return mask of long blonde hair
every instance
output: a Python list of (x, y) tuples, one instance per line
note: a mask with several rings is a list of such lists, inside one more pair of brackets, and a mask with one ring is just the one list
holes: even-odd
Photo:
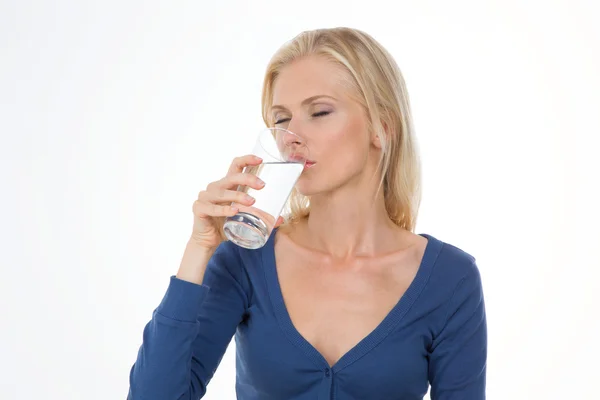
[[(270, 110), (272, 104), (274, 83), (283, 67), (297, 59), (314, 55), (324, 57), (345, 69), (351, 78), (349, 84), (356, 99), (364, 108), (368, 117), (369, 128), (377, 134), (382, 144), (382, 153), (380, 164), (382, 173), (380, 185), (383, 189), (386, 209), (391, 220), (397, 225), (412, 232), (415, 228), (421, 197), (421, 171), (417, 145), (413, 127), (409, 99), (403, 76), (393, 57), (375, 40), (369, 35), (356, 29), (342, 28), (320, 29), (303, 32), (282, 46), (274, 55), (268, 64), (263, 84), (262, 99), (262, 109), (263, 119), (267, 126), (274, 126)], [(310, 199), (294, 190), (288, 202), (289, 211), (288, 222), (293, 222), (308, 216), (310, 212)]]

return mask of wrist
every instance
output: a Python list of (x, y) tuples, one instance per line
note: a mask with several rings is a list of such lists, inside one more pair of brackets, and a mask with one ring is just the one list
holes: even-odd
[(190, 238), (186, 244), (185, 251), (191, 253), (195, 254), (199, 256), (204, 256), (209, 258), (213, 255), (216, 250), (217, 246), (211, 246), (199, 244), (195, 241)]
[(217, 248), (201, 246), (189, 241), (186, 246), (184, 254), (182, 258), (180, 266), (176, 276), (179, 279), (198, 284), (202, 284), (203, 279), (207, 264)]

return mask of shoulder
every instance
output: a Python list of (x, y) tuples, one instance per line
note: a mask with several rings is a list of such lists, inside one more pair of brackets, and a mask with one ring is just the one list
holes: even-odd
[(435, 285), (440, 285), (446, 288), (455, 288), (458, 286), (480, 286), (481, 277), (476, 258), (471, 252), (457, 245), (431, 235), (427, 234), (425, 235), (430, 241), (429, 246), (433, 247), (434, 257), (430, 280)]
[(207, 267), (207, 271), (219, 269), (224, 270), (236, 279), (248, 283), (250, 279), (249, 275), (259, 270), (258, 266), (262, 265), (263, 259), (268, 258), (270, 243), (258, 249), (249, 249), (243, 248), (230, 241), (223, 241), (216, 249)]
[(220, 243), (215, 250), (211, 260), (218, 264), (222, 263), (229, 264), (238, 259), (239, 259), (239, 247), (232, 242), (227, 240)]
[(243, 273), (243, 264), (241, 260), (240, 248), (232, 242), (228, 241), (223, 241), (217, 247), (208, 263), (206, 271), (208, 275), (216, 275), (227, 274), (239, 280)]

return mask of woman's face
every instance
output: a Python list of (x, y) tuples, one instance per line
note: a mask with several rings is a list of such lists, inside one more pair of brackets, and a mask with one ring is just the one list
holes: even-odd
[(369, 133), (367, 116), (362, 106), (351, 97), (347, 83), (349, 78), (346, 72), (336, 65), (320, 57), (313, 56), (294, 61), (282, 69), (274, 84), (272, 116), (277, 127), (285, 128), (296, 134), (305, 140), (310, 152), (309, 159), (315, 164), (309, 163), (295, 186), (299, 192), (308, 196), (329, 193), (343, 186), (354, 185), (361, 188), (361, 182), (372, 179), (379, 160), (379, 151), (378, 140)]

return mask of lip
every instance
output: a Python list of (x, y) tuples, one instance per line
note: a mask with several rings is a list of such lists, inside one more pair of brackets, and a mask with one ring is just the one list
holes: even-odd
[(312, 168), (316, 163), (317, 162), (311, 161), (306, 160), (308, 161), (305, 162), (304, 169), (305, 170)]
[(301, 154), (297, 153), (295, 154), (290, 154), (287, 158), (288, 161), (291, 162), (303, 162), (307, 164), (313, 164), (316, 162), (309, 160), (307, 160), (305, 156)]

